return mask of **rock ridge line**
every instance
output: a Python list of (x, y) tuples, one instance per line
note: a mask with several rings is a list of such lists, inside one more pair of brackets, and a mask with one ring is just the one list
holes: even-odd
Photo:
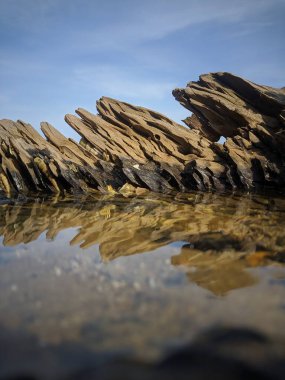
[[(192, 190), (211, 190), (222, 191), (239, 189), (249, 191), (258, 191), (267, 187), (283, 191), (285, 182), (285, 90), (259, 85), (229, 73), (208, 73), (200, 76), (198, 81), (188, 83), (185, 88), (173, 90), (174, 98), (194, 114), (184, 121), (184, 126), (155, 111), (123, 102), (104, 96), (96, 102), (98, 115), (78, 107), (76, 115), (66, 114), (65, 121), (82, 137), (79, 143), (63, 135), (49, 123), (41, 122), (41, 128), (45, 138), (40, 135), (31, 125), (22, 121), (0, 120), (0, 191), (8, 196), (17, 193), (70, 193), (99, 191), (109, 193), (121, 193), (125, 195), (140, 195), (148, 191), (168, 193), (175, 191), (184, 192)], [(227, 139), (224, 144), (217, 142), (222, 135)]]

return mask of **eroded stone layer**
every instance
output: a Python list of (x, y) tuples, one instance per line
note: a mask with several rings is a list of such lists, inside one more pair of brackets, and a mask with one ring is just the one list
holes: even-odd
[[(212, 159), (190, 161), (184, 172), (189, 174), (189, 184), (193, 181), (194, 174), (200, 177), (202, 182), (200, 188), (223, 186), (231, 188), (244, 188), (248, 189), (269, 186), (283, 189), (285, 181), (284, 162), (285, 132), (285, 89), (276, 89), (271, 87), (258, 85), (228, 73), (214, 73), (200, 76), (199, 81), (190, 83), (183, 89), (175, 89), (172, 94), (181, 104), (194, 113), (192, 117), (186, 119), (186, 124), (213, 142), (223, 136), (227, 138), (224, 145), (213, 144), (212, 148), (221, 159), (219, 167), (211, 169)], [(208, 181), (214, 182), (218, 179), (217, 185)]]
[[(97, 115), (81, 108), (76, 111), (77, 116), (69, 114), (65, 117), (66, 122), (82, 137), (79, 143), (65, 137), (47, 122), (40, 123), (45, 139), (29, 125), (21, 121), (0, 120), (0, 190), (6, 194), (34, 192), (83, 192), (98, 191), (111, 193), (118, 192), (137, 195), (148, 190), (158, 192), (185, 191), (195, 189), (201, 190), (256, 189), (266, 186), (283, 189), (285, 180), (284, 161), (285, 91), (257, 85), (228, 73), (216, 73), (201, 76), (199, 81), (189, 83), (185, 89), (177, 89), (173, 91), (175, 98), (184, 106), (193, 112), (193, 115), (185, 120), (187, 127), (178, 124), (161, 114), (145, 108), (135, 106), (103, 96), (97, 103)], [(228, 139), (223, 145), (216, 141), (223, 135)]]

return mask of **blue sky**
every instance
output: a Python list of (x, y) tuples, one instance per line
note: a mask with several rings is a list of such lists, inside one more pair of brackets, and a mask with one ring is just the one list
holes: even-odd
[(0, 118), (23, 119), (38, 129), (40, 121), (49, 121), (68, 136), (76, 137), (63, 120), (65, 113), (73, 113), (77, 107), (83, 107), (95, 112), (95, 101), (103, 95), (109, 96), (157, 110), (178, 121), (189, 114), (172, 97), (171, 90), (176, 87), (183, 87), (191, 80), (196, 80), (199, 74), (217, 71), (229, 71), (260, 83), (280, 87), (285, 85), (285, 0), (99, 0), (0, 0)]

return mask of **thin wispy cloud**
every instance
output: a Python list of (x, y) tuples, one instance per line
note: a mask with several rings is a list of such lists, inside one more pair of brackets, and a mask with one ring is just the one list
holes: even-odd
[(284, 60), (285, 56), (284, 40), (285, 30), (284, 20), (285, 0), (144, 0), (68, 0), (0, 0), (0, 117), (23, 118), (37, 126), (42, 118), (61, 126), (64, 113), (71, 112), (78, 106), (87, 108), (103, 94), (159, 110), (178, 120), (185, 118), (185, 112), (170, 94), (173, 87), (182, 86), (202, 73), (212, 71), (231, 71), (258, 82), (280, 86), (285, 84)]
[[(79, 0), (9, 0), (9, 5), (4, 1), (0, 2), (0, 20), (3, 25), (8, 25), (31, 32), (30, 38), (34, 37), (37, 41), (40, 32), (52, 34), (51, 23), (55, 29), (60, 28), (61, 18), (58, 13), (63, 10), (67, 22), (57, 36), (59, 42), (68, 41), (60, 47), (64, 50), (88, 50), (95, 48), (107, 50), (109, 49), (124, 50), (131, 46), (138, 45), (147, 41), (162, 39), (178, 31), (189, 27), (207, 23), (239, 23), (248, 19), (253, 15), (256, 17), (279, 5), (284, 5), (284, 0), (230, 0), (202, 0), (166, 0), (146, 1), (142, 2), (137, 0), (113, 1), (107, 0), (104, 7), (101, 1)], [(46, 41), (41, 41), (43, 46)]]
[(118, 96), (126, 98), (141, 99), (145, 100), (154, 99), (162, 99), (166, 95), (170, 94), (175, 85), (174, 81), (169, 83), (162, 80), (161, 81), (155, 80), (148, 80), (147, 78), (137, 77), (135, 74), (131, 73), (127, 70), (110, 65), (93, 65), (89, 67), (81, 67), (74, 70), (72, 74), (72, 79), (73, 83), (76, 87), (86, 91), (93, 91), (95, 86), (97, 90), (101, 90), (104, 94), (108, 94), (111, 96)]
[(226, 39), (243, 38), (252, 34), (256, 33), (260, 33), (260, 32), (270, 28), (274, 27), (274, 22), (269, 22), (265, 21), (263, 22), (243, 22), (242, 26), (243, 27), (238, 30), (233, 31), (233, 32), (226, 35), (225, 38)]
[(143, 2), (134, 0), (125, 2), (125, 7), (114, 9), (116, 17), (111, 14), (112, 9), (110, 9), (110, 19), (103, 23), (100, 20), (100, 10), (96, 11), (98, 20), (91, 24), (87, 23), (80, 31), (71, 29), (72, 43), (68, 49), (88, 52), (92, 49), (101, 49), (105, 51), (111, 49), (124, 51), (147, 42), (163, 39), (179, 31), (189, 28), (205, 24), (239, 24), (240, 28), (243, 22), (247, 22), (252, 16), (256, 17), (265, 13), (275, 5), (283, 3), (283, 0), (274, 0), (270, 1), (266, 0), (234, 0), (230, 1), (222, 0), (218, 0), (214, 1), (210, 0), (199, 1), (195, 0), (183, 0), (173, 1), (167, 0), (147, 1)]

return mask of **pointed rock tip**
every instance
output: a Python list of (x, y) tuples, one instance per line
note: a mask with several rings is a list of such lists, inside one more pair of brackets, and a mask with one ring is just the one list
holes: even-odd
[(45, 134), (45, 132), (49, 130), (54, 132), (54, 131), (58, 132), (58, 131), (53, 125), (48, 122), (44, 121), (43, 120), (40, 124), (40, 128), (43, 133)]
[(69, 120), (75, 117), (74, 115), (70, 114), (66, 114), (64, 117), (64, 119), (67, 123), (68, 121)]
[(175, 98), (180, 96), (183, 92), (183, 89), (181, 88), (176, 88), (172, 90), (172, 94)]
[(121, 100), (105, 96), (103, 96), (98, 100), (96, 102), (97, 105), (102, 103), (109, 104), (115, 103), (116, 104), (122, 104), (132, 108), (136, 108), (138, 107), (143, 108), (143, 107), (135, 105), (132, 104)]
[(113, 102), (120, 102), (120, 101), (114, 98), (109, 97), (105, 96), (103, 96), (99, 98), (96, 102), (96, 103), (101, 102), (108, 102), (106, 103)]
[(82, 113), (89, 113), (89, 111), (81, 107), (80, 107), (76, 109), (75, 112), (76, 114), (80, 115)]
[(15, 122), (18, 123), (25, 125), (27, 124), (28, 126), (29, 122), (28, 124), (27, 122), (20, 119), (19, 119)]
[(40, 121), (40, 125), (41, 127), (45, 126), (49, 126), (53, 128), (54, 128), (50, 123), (46, 121), (42, 121), (41, 123)]

